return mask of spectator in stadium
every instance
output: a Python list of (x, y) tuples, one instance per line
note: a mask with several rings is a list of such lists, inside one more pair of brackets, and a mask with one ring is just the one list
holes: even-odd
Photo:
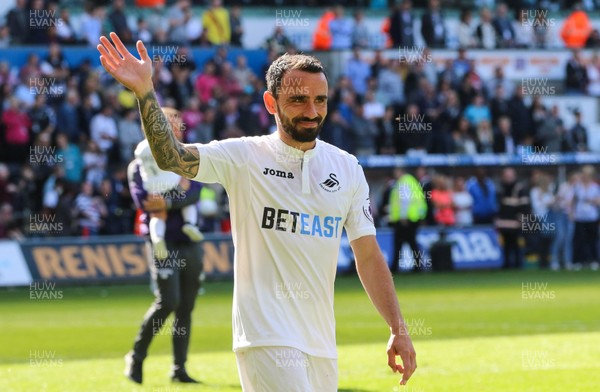
[(395, 117), (395, 111), (393, 106), (387, 106), (383, 117), (377, 120), (378, 133), (377, 142), (377, 154), (388, 155), (396, 155), (396, 143), (398, 127), (394, 119)]
[(15, 6), (9, 10), (6, 16), (6, 23), (10, 32), (11, 42), (14, 45), (22, 45), (28, 43), (29, 25), (30, 27), (29, 18), (29, 9), (27, 9), (27, 0), (16, 0)]
[(367, 25), (364, 19), (364, 13), (361, 9), (354, 12), (352, 43), (352, 46), (361, 49), (370, 49), (370, 33)]
[(406, 112), (400, 116), (399, 132), (400, 134), (399, 139), (401, 146), (399, 153), (414, 154), (420, 154), (425, 153), (431, 137), (431, 122), (426, 122), (425, 117), (420, 111), (418, 104), (410, 104), (406, 106)]
[(235, 5), (231, 8), (230, 17), (231, 37), (230, 44), (235, 47), (243, 47), (242, 39), (244, 32), (243, 25), (241, 17), (241, 13), (242, 9), (239, 5)]
[(538, 47), (535, 43), (535, 31), (534, 33), (535, 25), (535, 21), (529, 18), (529, 14), (527, 9), (519, 9), (517, 13), (517, 18), (514, 23), (515, 39), (515, 47), (523, 49), (530, 47)]
[(10, 32), (8, 26), (4, 25), (0, 25), (0, 48), (8, 48), (11, 43), (10, 34)]
[(232, 30), (231, 29), (229, 12), (222, 5), (222, 0), (211, 0), (208, 9), (202, 14), (202, 23), (205, 30), (206, 37), (209, 43), (216, 46), (222, 45), (226, 45), (230, 43)]
[[(525, 225), (525, 233), (529, 235), (532, 243), (534, 252), (537, 256), (540, 268), (545, 269), (549, 268), (550, 262), (550, 254), (553, 241), (556, 234), (556, 219), (553, 207), (556, 201), (554, 195), (555, 187), (549, 174), (541, 172), (535, 178), (534, 185), (530, 191), (531, 208), (533, 219), (524, 219)], [(527, 222), (534, 222), (530, 223), (527, 227)]]
[(64, 45), (74, 45), (80, 42), (77, 36), (76, 31), (72, 23), (69, 9), (66, 7), (60, 10), (60, 23), (56, 23), (56, 33), (57, 39), (59, 44)]
[(600, 56), (596, 53), (594, 53), (591, 58), (586, 67), (587, 76), (588, 76), (587, 94), (596, 97), (600, 97)]
[(516, 172), (514, 168), (503, 168), (501, 178), (501, 185), (498, 191), (498, 215), (494, 222), (496, 228), (502, 236), (502, 240), (504, 251), (504, 260), (503, 269), (514, 268), (520, 269), (522, 266), (521, 237), (523, 215), (530, 213), (530, 203), (529, 192), (523, 182), (518, 181)]
[(106, 173), (106, 167), (108, 163), (107, 156), (99, 148), (94, 140), (89, 140), (83, 154), (83, 159), (85, 170), (85, 181), (90, 183), (99, 188), (99, 186)]
[(561, 152), (567, 146), (568, 140), (566, 137), (563, 121), (559, 114), (559, 109), (557, 105), (554, 105), (536, 132), (535, 138), (538, 145), (542, 146), (546, 152)]
[(498, 126), (494, 136), (493, 151), (495, 153), (499, 153), (513, 155), (518, 153), (517, 148), (519, 144), (513, 134), (511, 119), (506, 116), (501, 116), (498, 121)]
[(108, 158), (114, 158), (113, 149), (117, 140), (118, 142), (118, 130), (114, 115), (113, 107), (109, 104), (104, 104), (100, 112), (93, 117), (90, 124), (90, 137), (98, 146), (101, 152), (107, 155)]
[(458, 43), (460, 48), (473, 48), (477, 47), (478, 42), (475, 36), (475, 32), (472, 25), (472, 14), (471, 10), (467, 8), (463, 8), (461, 11), (459, 24), (457, 30), (457, 35)]
[(531, 143), (531, 138), (534, 133), (534, 126), (531, 111), (531, 109), (527, 107), (524, 100), (522, 88), (518, 87), (514, 89), (513, 95), (508, 101), (512, 132), (516, 140), (516, 144), (524, 145)]
[(466, 187), (473, 199), (473, 220), (475, 225), (484, 224), (492, 224), (495, 216), (498, 210), (496, 195), (496, 188), (491, 178), (488, 177), (485, 169), (480, 167), (475, 169), (475, 176), (471, 177), (466, 183)]
[(106, 215), (102, 217), (102, 223), (100, 233), (102, 235), (108, 235), (125, 234), (122, 217), (124, 207), (120, 203), (119, 195), (114, 190), (110, 178), (104, 178), (101, 183), (99, 189), (99, 194), (98, 198), (101, 200), (106, 210)]
[(402, 47), (407, 48), (411, 48), (415, 46), (414, 31), (414, 16), (412, 10), (412, 4), (411, 0), (404, 0), (398, 5), (394, 5), (391, 15), (389, 17), (389, 29), (388, 34), (391, 40), (392, 46), (396, 48)]
[(416, 178), (399, 167), (394, 169), (393, 180), (390, 186), (389, 199), (384, 204), (384, 210), (388, 216), (389, 225), (394, 229), (394, 252), (392, 256), (391, 265), (390, 269), (392, 273), (397, 273), (399, 265), (399, 257), (404, 243), (408, 243), (414, 257), (416, 263), (411, 270), (416, 271), (421, 264), (421, 259), (416, 237), (417, 229), (422, 222), (426, 218), (427, 210), (427, 205), (425, 199), (430, 197), (425, 194)]
[(347, 50), (352, 48), (352, 40), (354, 32), (354, 25), (353, 21), (344, 15), (344, 9), (341, 5), (334, 7), (334, 18), (329, 23), (329, 29), (331, 36), (331, 45), (330, 49), (335, 50)]
[(196, 92), (202, 104), (208, 104), (212, 97), (213, 90), (218, 84), (219, 79), (216, 74), (216, 66), (213, 61), (209, 61), (205, 63), (203, 72), (199, 74), (196, 80), (195, 85)]
[(189, 0), (177, 0), (168, 10), (166, 16), (168, 20), (168, 41), (175, 44), (181, 44), (185, 43), (187, 39), (186, 32), (186, 13), (189, 9), (191, 5)]
[(445, 48), (446, 44), (446, 29), (444, 25), (444, 18), (440, 10), (440, 4), (439, 0), (429, 0), (429, 4), (428, 8), (421, 18), (421, 34), (425, 42), (427, 47), (435, 49)]
[[(463, 48), (459, 48), (457, 52), (457, 56), (451, 63), (452, 70), (451, 73), (455, 78), (455, 82), (454, 86), (458, 87), (459, 83), (461, 82), (471, 69), (472, 65), (471, 60), (467, 56), (467, 51)], [(448, 78), (451, 82), (454, 78)]]
[(64, 180), (71, 184), (76, 184), (80, 183), (83, 177), (83, 158), (78, 145), (73, 143), (70, 143), (68, 137), (65, 133), (58, 133), (56, 136), (57, 156), (62, 158), (62, 162), (58, 162), (62, 167), (64, 171)]
[(79, 110), (80, 106), (80, 102), (79, 95), (76, 89), (69, 89), (66, 93), (66, 99), (58, 109), (56, 122), (57, 124), (57, 129), (68, 137), (69, 141), (73, 143), (78, 143), (80, 138), (80, 114)]
[(18, 241), (22, 241), (25, 237), (20, 228), (20, 225), (17, 218), (15, 216), (13, 206), (9, 203), (2, 203), (0, 206), (0, 239), (6, 239)]
[(84, 237), (95, 236), (100, 233), (103, 218), (106, 217), (107, 213), (106, 207), (101, 199), (94, 194), (94, 185), (91, 183), (86, 181), (81, 186), (81, 191), (76, 197), (74, 207), (77, 211), (79, 234)]
[(56, 4), (50, 3), (47, 7), (44, 0), (31, 0), (29, 3), (29, 16), (27, 26), (29, 27), (29, 31), (27, 35), (27, 43), (33, 45), (47, 45), (50, 41), (50, 34), (55, 32), (53, 26), (59, 22), (56, 19)]
[[(488, 96), (496, 97), (504, 99), (507, 99), (513, 95), (515, 88), (514, 82), (506, 78), (504, 71), (504, 67), (499, 66), (494, 68), (494, 76), (486, 82), (485, 86), (485, 90)], [(498, 86), (502, 87), (501, 95), (498, 94), (497, 88)]]
[(46, 215), (49, 214), (54, 214), (65, 185), (64, 177), (65, 175), (64, 168), (59, 165), (53, 167), (52, 173), (47, 178), (43, 186), (42, 213)]
[(118, 139), (120, 154), (121, 163), (128, 163), (133, 159), (135, 147), (144, 139), (144, 135), (140, 126), (138, 110), (131, 108), (124, 111), (121, 118), (119, 120), (117, 125), (118, 131)]
[(103, 22), (105, 19), (105, 11), (104, 6), (95, 4), (94, 2), (86, 2), (84, 6), (84, 12), (80, 19), (79, 36), (82, 37), (86, 44), (90, 45), (94, 45), (97, 43), (98, 37), (102, 35), (103, 29)]
[(183, 108), (186, 103), (194, 94), (194, 86), (191, 81), (190, 70), (186, 67), (173, 66), (171, 70), (172, 75), (172, 79), (166, 90), (168, 96), (174, 99), (176, 108), (179, 109)]
[(585, 62), (583, 59), (579, 50), (573, 50), (572, 57), (567, 61), (565, 76), (565, 85), (566, 93), (568, 94), (585, 95), (589, 81)]
[(69, 65), (64, 58), (60, 45), (56, 43), (51, 43), (49, 46), (49, 55), (41, 62), (40, 69), (43, 77), (51, 78), (52, 82), (48, 96), (48, 101), (54, 106), (56, 106), (64, 101), (65, 94), (67, 89), (66, 83), (69, 76), (70, 70)]
[(331, 113), (326, 117), (328, 118), (324, 126), (321, 136), (323, 140), (338, 147), (348, 151), (353, 147), (349, 136), (353, 131), (350, 127), (350, 123), (340, 112), (339, 108), (334, 108)]
[(266, 39), (265, 43), (263, 46), (264, 48), (277, 54), (282, 54), (286, 52), (293, 44), (284, 32), (283, 26), (276, 26), (272, 35)]
[(379, 98), (376, 93), (376, 83), (373, 83), (372, 89), (368, 90), (365, 96), (363, 104), (364, 112), (364, 118), (371, 120), (376, 121), (380, 119), (384, 116), (385, 111), (385, 107)]
[(487, 154), (494, 152), (494, 137), (493, 130), (491, 124), (487, 121), (481, 121), (477, 127), (475, 131), (476, 135), (477, 153)]
[(112, 10), (108, 16), (108, 20), (112, 27), (112, 31), (116, 32), (122, 38), (123, 42), (128, 44), (133, 42), (133, 34), (127, 23), (127, 18), (124, 11), (125, 7), (125, 0), (114, 0), (112, 6)]
[(473, 223), (473, 216), (472, 212), (473, 202), (473, 198), (466, 188), (466, 183), (464, 177), (456, 176), (453, 183), (454, 187), (452, 194), (452, 204), (454, 209), (456, 226), (463, 227), (470, 227)]
[(46, 94), (43, 93), (36, 95), (34, 103), (28, 112), (28, 116), (31, 122), (31, 132), (34, 137), (40, 134), (45, 134), (51, 137), (56, 127), (56, 112), (45, 102), (47, 101)]
[(349, 151), (358, 156), (372, 155), (376, 153), (376, 138), (378, 134), (378, 130), (374, 118), (367, 118), (365, 115), (365, 106), (357, 105), (354, 110), (354, 114), (352, 118), (351, 129), (353, 132), (353, 143), (352, 141), (353, 148), (349, 150)]
[(452, 89), (458, 89), (462, 76), (462, 74), (459, 78), (459, 70), (454, 67), (455, 60), (449, 58), (445, 60), (443, 69), (438, 73), (438, 89), (440, 89), (444, 82), (445, 83), (449, 84)]
[(555, 228), (555, 235), (551, 249), (551, 264), (550, 266), (552, 270), (559, 270), (561, 265), (567, 270), (573, 269), (573, 239), (575, 226), (573, 221), (574, 205), (574, 187), (579, 181), (580, 172), (574, 171), (568, 175), (568, 180), (559, 185), (555, 198), (554, 211), (556, 227)]
[(19, 72), (19, 76), (25, 85), (26, 84), (29, 88), (30, 82), (33, 79), (39, 78), (42, 76), (42, 72), (40, 64), (40, 58), (35, 52), (31, 52), (27, 57), (27, 61), (25, 65), (21, 68)]
[(26, 165), (22, 165), (19, 174), (15, 183), (16, 187), (15, 194), (19, 196), (12, 201), (16, 211), (23, 213), (28, 213), (41, 210), (42, 192), (42, 182), (36, 174), (31, 166), (27, 163)]
[(593, 166), (587, 165), (581, 169), (581, 174), (580, 181), (574, 185), (574, 205), (573, 218), (575, 223), (574, 240), (574, 269), (581, 269), (584, 264), (588, 264), (592, 270), (597, 270), (600, 268), (599, 261), (598, 247), (600, 212), (600, 186), (595, 180), (596, 171)]
[(568, 141), (569, 146), (571, 151), (578, 152), (589, 152), (588, 142), (587, 129), (582, 123), (582, 113), (578, 110), (574, 110), (573, 114), (575, 118), (575, 123), (569, 130), (567, 135)]
[(247, 57), (244, 55), (239, 55), (236, 59), (236, 64), (232, 71), (235, 78), (238, 84), (243, 91), (248, 91), (252, 89), (252, 84), (256, 76), (253, 70), (248, 66), (247, 61)]
[(453, 153), (462, 154), (472, 155), (477, 154), (477, 149), (476, 142), (472, 135), (472, 128), (468, 121), (465, 117), (461, 117), (458, 121), (456, 129), (452, 132), (454, 149)]
[(224, 95), (230, 97), (236, 97), (242, 94), (243, 90), (236, 77), (234, 73), (233, 67), (231, 63), (227, 61), (222, 64), (219, 79), (219, 86), (223, 91)]
[(475, 127), (482, 121), (492, 121), (490, 110), (488, 106), (486, 105), (485, 100), (482, 94), (477, 94), (473, 99), (471, 104), (467, 106), (464, 112), (464, 117), (468, 120), (471, 125)]
[(504, 88), (501, 84), (497, 84), (494, 89), (494, 95), (490, 101), (489, 108), (490, 106), (491, 121), (494, 126), (497, 126), (499, 118), (505, 116), (509, 116), (510, 114), (509, 100), (506, 98), (506, 94), (504, 92)]
[(433, 179), (433, 188), (430, 196), (433, 207), (434, 218), (437, 225), (450, 226), (455, 226), (456, 220), (453, 202), (453, 193), (450, 186), (450, 179), (446, 176), (442, 174), (438, 174)]
[(425, 196), (425, 200), (427, 208), (426, 216), (424, 222), (425, 225), (433, 225), (435, 224), (433, 212), (433, 204), (431, 200), (431, 192), (433, 189), (433, 177), (435, 173), (432, 169), (428, 172), (425, 167), (421, 166), (416, 168), (415, 172), (415, 176), (419, 182)]
[(600, 48), (600, 33), (597, 29), (593, 29), (590, 34), (587, 40), (586, 41), (585, 47), (587, 48), (596, 49)]
[(134, 41), (141, 40), (144, 42), (153, 42), (153, 36), (150, 30), (149, 31), (148, 23), (145, 18), (140, 16), (137, 20), (137, 27), (134, 33)]
[(504, 3), (498, 3), (496, 10), (496, 14), (493, 20), (493, 24), (496, 32), (498, 47), (501, 48), (511, 48), (516, 46), (516, 34), (513, 25), (514, 21), (510, 18), (507, 5)]
[(15, 195), (14, 193), (16, 189), (15, 185), (11, 183), (10, 178), (10, 171), (8, 167), (5, 163), (0, 163), (0, 204), (11, 203)]
[(31, 121), (26, 113), (22, 104), (17, 98), (13, 97), (9, 99), (9, 107), (2, 112), (2, 122), (4, 126), (4, 140), (6, 144), (5, 149), (7, 162), (18, 163), (22, 163), (27, 156), (29, 148), (30, 138), (29, 129), (31, 126)]
[(475, 30), (475, 34), (477, 38), (478, 44), (478, 48), (489, 49), (495, 49), (498, 44), (498, 38), (496, 30), (492, 20), (492, 15), (490, 10), (484, 7), (480, 12), (480, 23)]
[(346, 75), (349, 79), (354, 90), (361, 100), (367, 90), (367, 82), (371, 74), (371, 67), (366, 61), (361, 58), (360, 50), (354, 48), (353, 55), (348, 61), (346, 65)]
[(581, 3), (576, 3), (572, 12), (565, 20), (560, 32), (561, 37), (566, 47), (571, 48), (583, 48), (592, 30), (592, 25), (586, 12), (587, 11), (581, 10)]

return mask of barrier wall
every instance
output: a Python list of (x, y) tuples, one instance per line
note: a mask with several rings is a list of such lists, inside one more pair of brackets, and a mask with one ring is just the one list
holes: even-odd
[[(132, 235), (124, 236), (102, 236), (90, 238), (70, 237), (65, 238), (29, 239), (22, 242), (10, 241), (0, 241), (0, 287), (25, 286), (37, 281), (51, 281), (60, 284), (73, 284), (77, 285), (123, 283), (148, 283), (150, 246), (144, 238)], [(453, 251), (454, 269), (500, 268), (502, 255), (495, 230), (489, 227), (460, 228), (448, 230), (448, 239), (454, 243)], [(213, 234), (207, 236), (203, 243), (205, 271), (208, 279), (231, 279), (233, 275), (233, 265), (234, 249), (230, 235)], [(429, 260), (429, 246), (438, 239), (438, 228), (424, 227), (418, 231), (417, 239), (421, 249), (420, 254), (423, 260)], [(352, 252), (346, 236), (344, 234), (338, 260), (338, 272), (343, 273), (352, 270), (353, 258)], [(377, 239), (387, 260), (393, 252), (393, 232), (388, 229), (378, 229)], [(407, 269), (409, 260), (402, 259), (400, 267)]]

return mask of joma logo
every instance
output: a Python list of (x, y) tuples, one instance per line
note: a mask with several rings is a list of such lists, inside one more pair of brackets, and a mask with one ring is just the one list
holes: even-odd
[(293, 173), (280, 170), (277, 170), (269, 168), (265, 168), (263, 175), (267, 176), (269, 175), (278, 177), (282, 178), (293, 179), (294, 177)]

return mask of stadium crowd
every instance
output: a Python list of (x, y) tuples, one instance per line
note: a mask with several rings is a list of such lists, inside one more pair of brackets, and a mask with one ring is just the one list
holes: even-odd
[[(202, 19), (192, 18), (190, 1), (178, 0), (165, 12), (138, 19), (135, 30), (126, 23), (123, 0), (116, 0), (109, 9), (88, 1), (77, 30), (70, 22), (69, 9), (42, 0), (20, 1), (5, 17), (6, 23), (0, 30), (0, 45), (48, 44), (48, 54), (41, 57), (32, 51), (25, 65), (17, 69), (7, 62), (0, 63), (0, 155), (0, 238), (20, 238), (24, 236), (121, 234), (132, 232), (135, 216), (127, 185), (126, 166), (133, 158), (133, 149), (143, 138), (135, 97), (86, 60), (79, 64), (67, 64), (61, 49), (68, 44), (96, 45), (99, 35), (114, 30), (128, 42), (177, 43), (177, 52), (154, 62), (154, 82), (161, 104), (180, 109), (187, 142), (205, 143), (215, 139), (266, 134), (274, 130), (274, 122), (263, 106), (264, 74), (254, 74), (243, 55), (230, 62), (227, 45), (242, 46), (241, 7), (224, 8), (220, 0), (212, 0)], [(547, 153), (588, 151), (587, 133), (581, 113), (575, 112), (576, 124), (567, 128), (557, 107), (545, 107), (539, 95), (529, 95), (523, 86), (512, 84), (499, 66), (491, 79), (483, 79), (464, 48), (543, 47), (546, 30), (518, 22), (505, 4), (483, 4), (493, 7), (481, 10), (481, 24), (473, 24), (469, 11), (464, 10), (456, 36), (464, 47), (438, 71), (428, 50), (389, 60), (378, 50), (368, 62), (361, 51), (369, 46), (360, 10), (348, 19), (340, 6), (326, 11), (315, 34), (315, 43), (335, 49), (354, 49), (343, 75), (330, 82), (329, 114), (321, 138), (354, 154), (462, 154), (495, 153), (522, 154), (525, 149)], [(560, 251), (572, 255), (567, 244), (575, 243), (576, 255), (562, 257), (566, 268), (574, 262), (598, 262), (597, 246), (600, 197), (596, 176), (585, 168), (561, 184), (544, 172), (534, 172), (528, 183), (515, 182), (514, 173), (491, 179), (481, 172), (469, 179), (422, 172), (419, 179), (427, 195), (429, 213), (423, 224), (447, 225), (494, 224), (507, 219), (509, 227), (498, 227), (509, 247), (523, 238), (522, 217), (556, 212), (551, 219), (570, 228), (568, 240), (561, 236), (567, 229), (526, 235), (547, 264), (557, 268)], [(586, 59), (576, 49), (565, 70), (564, 93), (600, 96), (600, 57)], [(414, 48), (414, 31), (405, 24), (414, 22), (411, 1), (402, 1), (382, 23), (391, 46)], [(429, 48), (443, 47), (447, 39), (438, 0), (432, 0), (422, 18), (422, 34)], [(27, 9), (54, 9), (64, 23), (47, 29), (30, 29), (22, 20)], [(262, 72), (279, 53), (296, 51), (280, 25), (264, 43), (269, 55)], [(215, 56), (204, 64), (195, 64), (188, 45), (218, 46)], [(225, 200), (220, 200), (222, 215), (205, 219), (204, 231), (227, 230)], [(50, 219), (63, 223), (61, 230), (36, 232), (29, 222)], [(527, 198), (519, 208), (503, 204), (506, 197)], [(582, 46), (586, 46), (595, 33), (590, 28)], [(384, 225), (385, 206), (378, 212)], [(593, 230), (590, 238), (576, 235)], [(506, 264), (521, 265), (517, 258)], [(327, 29), (324, 41), (321, 26)], [(517, 183), (520, 194), (513, 195)]]

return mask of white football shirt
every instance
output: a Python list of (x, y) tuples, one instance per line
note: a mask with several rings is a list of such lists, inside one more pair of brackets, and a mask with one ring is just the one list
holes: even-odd
[(147, 139), (143, 139), (137, 146), (134, 152), (135, 158), (141, 162), (140, 169), (140, 175), (142, 179), (144, 188), (150, 193), (163, 193), (173, 189), (179, 184), (181, 177), (176, 173), (169, 171), (165, 171), (159, 168), (153, 156)]
[(267, 136), (237, 138), (197, 145), (200, 156), (199, 172), (194, 180), (206, 183), (218, 182), (223, 185), (229, 196), (234, 246), (233, 349), (263, 346), (291, 346), (314, 356), (337, 359), (333, 302), (334, 282), (342, 232), (345, 227), (350, 241), (366, 235), (375, 235), (375, 229), (370, 212), (369, 189), (362, 169), (355, 157), (327, 143), (317, 140), (315, 148), (306, 152), (289, 147), (275, 133)]

